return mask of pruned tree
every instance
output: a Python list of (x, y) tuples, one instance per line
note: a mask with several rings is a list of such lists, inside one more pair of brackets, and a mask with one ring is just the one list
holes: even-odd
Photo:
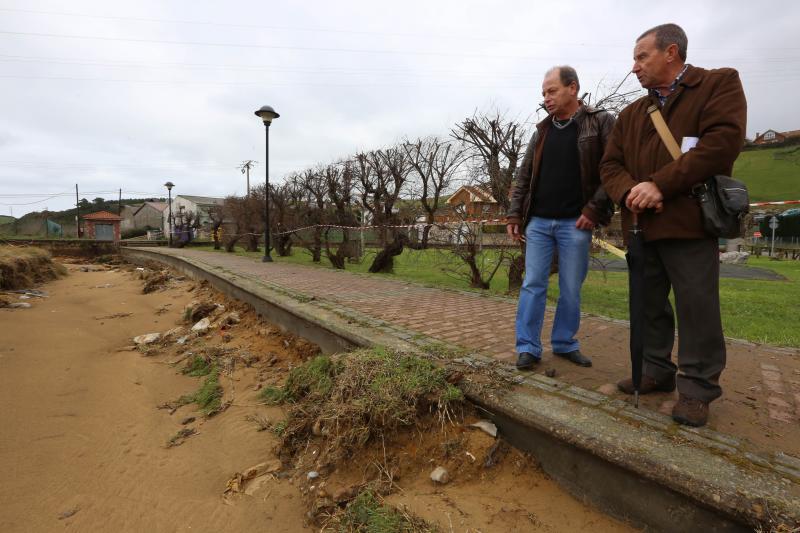
[[(498, 110), (483, 112), (477, 112), (454, 127), (451, 131), (451, 136), (466, 145), (473, 163), (473, 176), (478, 185), (490, 192), (493, 198), (502, 208), (505, 213), (511, 204), (509, 194), (515, 172), (525, 147), (524, 139), (526, 131), (522, 123), (506, 118), (504, 114)], [(509, 267), (508, 271), (509, 291), (521, 287), (524, 268), (524, 252), (521, 246), (517, 252), (508, 251)]]
[(388, 226), (400, 224), (401, 220), (395, 210), (398, 201), (409, 177), (411, 167), (408, 155), (400, 145), (387, 148), (359, 153), (353, 159), (353, 171), (358, 183), (361, 205), (369, 213), (372, 225), (377, 226), (379, 242), (382, 249), (376, 256), (368, 271), (373, 272), (391, 272), (393, 268), (393, 257), (400, 254), (409, 237)]
[(324, 217), (325, 203), (327, 188), (321, 172), (321, 168), (309, 168), (300, 173), (293, 175), (292, 178), (296, 183), (301, 192), (301, 199), (298, 207), (302, 215), (302, 226), (312, 226), (308, 234), (299, 232), (295, 234), (300, 244), (308, 250), (312, 257), (313, 262), (321, 262), (323, 229), (321, 225), (325, 223)]
[(208, 209), (208, 213), (211, 223), (211, 233), (214, 244), (214, 250), (220, 250), (222, 241), (220, 231), (224, 221), (224, 210), (222, 205), (213, 205)]
[(411, 141), (407, 141), (402, 145), (408, 156), (410, 164), (414, 172), (414, 177), (412, 193), (418, 199), (425, 216), (425, 221), (420, 246), (423, 249), (427, 248), (431, 228), (435, 221), (435, 215), (440, 206), (440, 201), (444, 192), (450, 189), (457, 173), (467, 158), (467, 152), (464, 144), (458, 144), (432, 136)]
[[(503, 265), (507, 263), (512, 256), (513, 248), (507, 247), (492, 248), (490, 252), (483, 249), (483, 239), (482, 224), (463, 218), (459, 223), (437, 224), (437, 233), (445, 236), (449, 242), (448, 252), (459, 259), (460, 266), (455, 267), (449, 266), (443, 268), (444, 272), (468, 282), (472, 288), (489, 289), (494, 277)], [(450, 264), (446, 260), (445, 265)]]
[(248, 197), (230, 196), (226, 197), (222, 209), (223, 218), (226, 222), (223, 238), (224, 247), (227, 252), (232, 252), (239, 241), (244, 240), (246, 250), (252, 252), (259, 251), (258, 244), (263, 225), (264, 186), (262, 185), (252, 191)]
[(354, 186), (354, 175), (351, 161), (329, 164), (320, 171), (327, 188), (327, 197), (330, 202), (330, 206), (328, 216), (330, 223), (342, 227), (339, 228), (342, 239), (334, 253), (331, 247), (331, 228), (327, 228), (324, 236), (326, 255), (333, 266), (338, 269), (344, 269), (346, 260), (356, 256), (356, 250), (350, 238), (350, 232), (347, 228), (359, 224), (353, 208)]
[(293, 243), (293, 235), (291, 231), (301, 225), (305, 212), (303, 200), (305, 191), (295, 179), (288, 179), (279, 185), (270, 187), (270, 207), (271, 225), (274, 229), (274, 235), (272, 240), (279, 256), (283, 257), (291, 255), (291, 250)]

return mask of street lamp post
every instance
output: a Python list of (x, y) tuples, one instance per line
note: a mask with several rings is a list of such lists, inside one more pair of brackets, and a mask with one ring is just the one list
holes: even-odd
[(261, 262), (272, 262), (273, 260), (270, 254), (269, 219), (269, 130), (272, 120), (281, 116), (270, 106), (262, 106), (259, 110), (255, 111), (255, 115), (261, 118), (265, 126), (266, 138), (265, 161), (265, 208), (264, 206), (265, 220), (264, 242), (265, 251)]
[(171, 197), (171, 191), (174, 185), (170, 180), (163, 185), (168, 189), (169, 200), (168, 205), (169, 212), (168, 210), (168, 224), (169, 234), (168, 238), (169, 242), (169, 247), (172, 247), (173, 243), (172, 238), (172, 220)]

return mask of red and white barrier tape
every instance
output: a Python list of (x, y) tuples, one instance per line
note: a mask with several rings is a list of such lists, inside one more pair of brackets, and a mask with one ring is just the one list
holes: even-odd
[(784, 201), (762, 202), (750, 203), (749, 206), (751, 207), (755, 207), (775, 205), (791, 205), (800, 204), (800, 200), (790, 200), (788, 201)]

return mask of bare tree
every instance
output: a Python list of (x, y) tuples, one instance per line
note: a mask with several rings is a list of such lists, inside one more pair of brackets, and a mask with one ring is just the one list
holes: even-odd
[(244, 239), (247, 251), (254, 252), (259, 251), (258, 244), (261, 228), (263, 228), (264, 185), (262, 185), (251, 192), (248, 197), (227, 196), (221, 210), (226, 223), (223, 239), (225, 250), (231, 253), (240, 239)]
[(270, 214), (271, 218), (270, 225), (275, 228), (274, 240), (275, 248), (279, 256), (283, 257), (291, 255), (291, 250), (293, 243), (293, 235), (292, 230), (302, 225), (305, 212), (303, 200), (305, 190), (298, 184), (297, 180), (289, 178), (279, 185), (270, 187), (270, 201), (271, 205)]
[(292, 177), (302, 192), (301, 202), (299, 206), (303, 213), (303, 225), (310, 226), (310, 238), (299, 232), (295, 234), (300, 244), (308, 250), (312, 257), (313, 262), (321, 262), (323, 230), (322, 226), (325, 222), (324, 215), (327, 187), (322, 175), (321, 168), (310, 168)]
[(214, 205), (209, 208), (208, 213), (211, 223), (211, 232), (215, 250), (221, 250), (220, 228), (222, 227), (224, 220), (224, 210), (222, 205)]
[(425, 215), (426, 222), (423, 231), (420, 248), (427, 248), (431, 228), (435, 221), (435, 214), (439, 207), (442, 194), (450, 188), (459, 169), (466, 160), (466, 150), (464, 144), (460, 145), (434, 137), (420, 138), (413, 142), (407, 141), (402, 145), (406, 152), (417, 179), (413, 184), (418, 186), (418, 198)]
[(409, 177), (411, 167), (407, 152), (399, 145), (387, 148), (356, 154), (353, 160), (353, 171), (358, 180), (361, 205), (369, 212), (372, 224), (378, 228), (379, 243), (382, 249), (376, 256), (368, 271), (373, 272), (391, 272), (393, 268), (393, 257), (402, 253), (403, 247), (408, 241), (408, 236), (387, 226), (400, 224), (401, 219), (395, 211), (397, 203)]
[[(525, 143), (523, 142), (526, 132), (522, 124), (514, 120), (509, 120), (498, 110), (487, 112), (477, 112), (454, 127), (451, 131), (452, 137), (466, 144), (474, 164), (473, 173), (479, 186), (491, 192), (492, 197), (502, 208), (506, 212), (510, 205), (509, 193), (518, 162), (523, 154)], [(524, 268), (524, 252), (521, 246), (518, 252), (508, 252), (509, 267), (508, 271), (510, 291), (521, 287)]]
[(341, 226), (340, 231), (343, 239), (334, 253), (331, 248), (331, 228), (326, 229), (324, 238), (326, 251), (326, 255), (334, 267), (338, 269), (345, 269), (345, 259), (353, 258), (356, 254), (353, 244), (350, 239), (350, 231), (346, 228), (357, 225), (358, 221), (353, 210), (354, 184), (354, 175), (351, 161), (347, 161), (328, 165), (322, 169), (321, 173), (327, 188), (327, 197), (330, 202), (329, 219), (331, 224)]
[(521, 123), (507, 119), (499, 110), (477, 113), (451, 128), (451, 136), (465, 144), (468, 150), (468, 155), (476, 165), (474, 174), (479, 185), (490, 192), (495, 200), (507, 211), (509, 204), (509, 191), (518, 162), (524, 150), (525, 129)]
[(504, 264), (510, 260), (512, 248), (503, 247), (497, 248), (492, 248), (491, 251), (484, 250), (483, 245), (482, 225), (478, 222), (470, 221), (464, 216), (460, 222), (437, 225), (437, 234), (445, 237), (449, 243), (448, 251), (458, 259), (460, 263), (459, 267), (446, 266), (441, 269), (445, 272), (468, 282), (472, 288), (489, 289), (493, 278)]

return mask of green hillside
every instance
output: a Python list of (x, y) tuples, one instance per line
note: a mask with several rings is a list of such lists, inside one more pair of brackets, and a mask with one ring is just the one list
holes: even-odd
[(800, 200), (800, 145), (782, 148), (745, 151), (741, 153), (734, 166), (734, 176), (747, 184), (752, 202), (765, 201)]
[(5, 215), (0, 215), (0, 225), (13, 222), (14, 218), (14, 217), (9, 216)]

